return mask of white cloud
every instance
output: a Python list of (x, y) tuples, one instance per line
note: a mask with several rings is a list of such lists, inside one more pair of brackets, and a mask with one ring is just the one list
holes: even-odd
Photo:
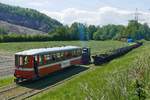
[(28, 0), (24, 1), (28, 4), (27, 5), (36, 7), (41, 8), (48, 5), (50, 6), (50, 1), (48, 0), (36, 0), (36, 2), (34, 1)]
[[(61, 3), (66, 1), (64, 0), (36, 0), (36, 3), (35, 1), (27, 0), (0, 0), (2, 2), (10, 4), (19, 5), (19, 4), (23, 6), (23, 7), (27, 7), (37, 9), (51, 17), (55, 19), (56, 19), (64, 24), (69, 24), (69, 25), (73, 23), (74, 22), (80, 22), (90, 24), (98, 25), (115, 24), (122, 24), (126, 25), (128, 22), (128, 20), (134, 19), (134, 15), (135, 11), (124, 10), (117, 8), (108, 6), (102, 7), (99, 8), (92, 11), (79, 9), (75, 8), (62, 8), (65, 9), (61, 11), (59, 10), (54, 12), (53, 9), (54, 11), (53, 6), (55, 9), (55, 6), (54, 5), (59, 2)], [(138, 16), (142, 19), (141, 23), (146, 22), (150, 23), (150, 13), (141, 11), (139, 12), (143, 15)], [(49, 8), (49, 6), (51, 7), (53, 8)], [(60, 9), (62, 9), (61, 7)]]
[[(104, 7), (100, 8), (94, 11), (81, 10), (73, 8), (69, 8), (61, 11), (59, 12), (52, 12), (46, 11), (44, 10), (40, 12), (42, 12), (53, 18), (54, 18), (65, 24), (69, 24), (69, 25), (73, 23), (74, 22), (80, 22), (90, 24), (98, 25), (115, 24), (122, 24), (126, 25), (128, 22), (128, 20), (134, 19), (134, 15), (135, 11), (122, 10), (122, 9), (111, 7)], [(150, 22), (150, 14), (146, 12), (138, 12), (142, 14), (142, 15), (138, 16), (142, 19), (145, 19), (144, 23), (145, 22)]]
[(43, 3), (37, 2), (30, 2), (29, 5), (34, 6), (43, 6)]

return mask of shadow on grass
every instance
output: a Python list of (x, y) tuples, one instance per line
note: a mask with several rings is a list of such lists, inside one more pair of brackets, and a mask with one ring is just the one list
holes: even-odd
[(49, 75), (47, 75), (47, 76), (35, 81), (32, 81), (20, 84), (21, 86), (34, 89), (42, 89), (55, 84), (68, 78), (72, 76), (80, 73), (87, 70), (88, 68), (84, 66), (73, 66), (66, 68), (62, 70), (56, 72)]

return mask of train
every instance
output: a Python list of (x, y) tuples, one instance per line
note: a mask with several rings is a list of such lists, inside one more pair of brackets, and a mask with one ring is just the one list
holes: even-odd
[[(91, 55), (91, 49), (87, 47), (82, 48), (77, 46), (68, 46), (58, 47), (48, 48), (32, 49), (19, 52), (15, 54), (15, 71), (14, 75), (16, 78), (15, 77), (15, 82), (18, 83), (22, 82), (25, 80), (35, 80), (48, 75), (57, 71), (73, 65), (86, 65), (92, 63), (96, 65), (99, 65), (108, 62), (113, 59), (125, 54), (130, 51), (142, 45), (144, 43), (138, 42), (137, 43), (124, 47), (116, 49), (117, 50), (112, 51), (112, 53), (108, 54), (103, 54), (92, 56)], [(93, 58), (93, 60), (90, 59)]]
[(83, 48), (76, 46), (64, 46), (62, 47), (45, 48), (33, 49), (27, 50), (20, 52), (16, 53), (15, 56), (15, 69), (14, 76), (16, 77), (14, 81), (17, 83), (24, 82), (22, 81), (29, 80), (33, 80), (38, 79), (52, 73), (70, 66), (74, 65), (89, 64), (90, 62), (90, 48)]

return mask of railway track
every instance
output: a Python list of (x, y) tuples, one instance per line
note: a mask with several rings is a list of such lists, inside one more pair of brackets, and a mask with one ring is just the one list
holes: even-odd
[(1, 100), (12, 100), (14, 98), (15, 100), (15, 97), (18, 97), (16, 96), (24, 93), (27, 93), (25, 92), (31, 90), (28, 88), (23, 87), (15, 85), (13, 86), (15, 87), (11, 87), (5, 90), (0, 91), (0, 96)]
[(3, 87), (0, 88), (1, 92), (0, 90), (0, 94), (1, 94), (8, 91), (17, 87), (17, 85), (15, 84), (11, 84), (11, 85)]
[[(43, 82), (47, 80), (44, 80), (40, 79), (39, 81), (35, 81), (30, 83), (26, 85), (26, 82), (25, 85), (19, 85), (13, 84), (9, 86), (2, 88), (0, 88), (0, 96), (1, 100), (24, 100), (29, 98), (44, 91), (48, 90), (52, 88), (65, 82), (66, 81), (68, 81), (77, 76), (82, 73), (80, 71), (79, 73), (71, 75), (71, 76), (64, 79), (60, 79), (60, 77), (61, 75), (58, 76), (59, 78), (56, 78), (54, 74), (53, 80), (54, 78), (55, 80), (55, 81), (51, 82), (53, 81)], [(34, 84), (38, 84), (39, 85), (35, 88), (30, 88), (27, 86), (32, 85)], [(55, 82), (56, 80), (58, 81), (56, 82)], [(39, 83), (42, 82), (42, 84)], [(65, 73), (67, 72), (62, 72)], [(47, 87), (44, 87), (45, 86)]]

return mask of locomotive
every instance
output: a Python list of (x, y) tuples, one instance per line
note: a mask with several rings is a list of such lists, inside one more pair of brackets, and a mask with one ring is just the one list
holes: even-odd
[(52, 73), (70, 66), (74, 65), (89, 64), (90, 62), (90, 48), (83, 48), (75, 46), (65, 46), (63, 47), (43, 48), (37, 49), (33, 49), (27, 50), (20, 52), (16, 53), (15, 56), (15, 71), (14, 76), (16, 77), (15, 82), (18, 83), (19, 83), (25, 80), (31, 80), (38, 79)]

